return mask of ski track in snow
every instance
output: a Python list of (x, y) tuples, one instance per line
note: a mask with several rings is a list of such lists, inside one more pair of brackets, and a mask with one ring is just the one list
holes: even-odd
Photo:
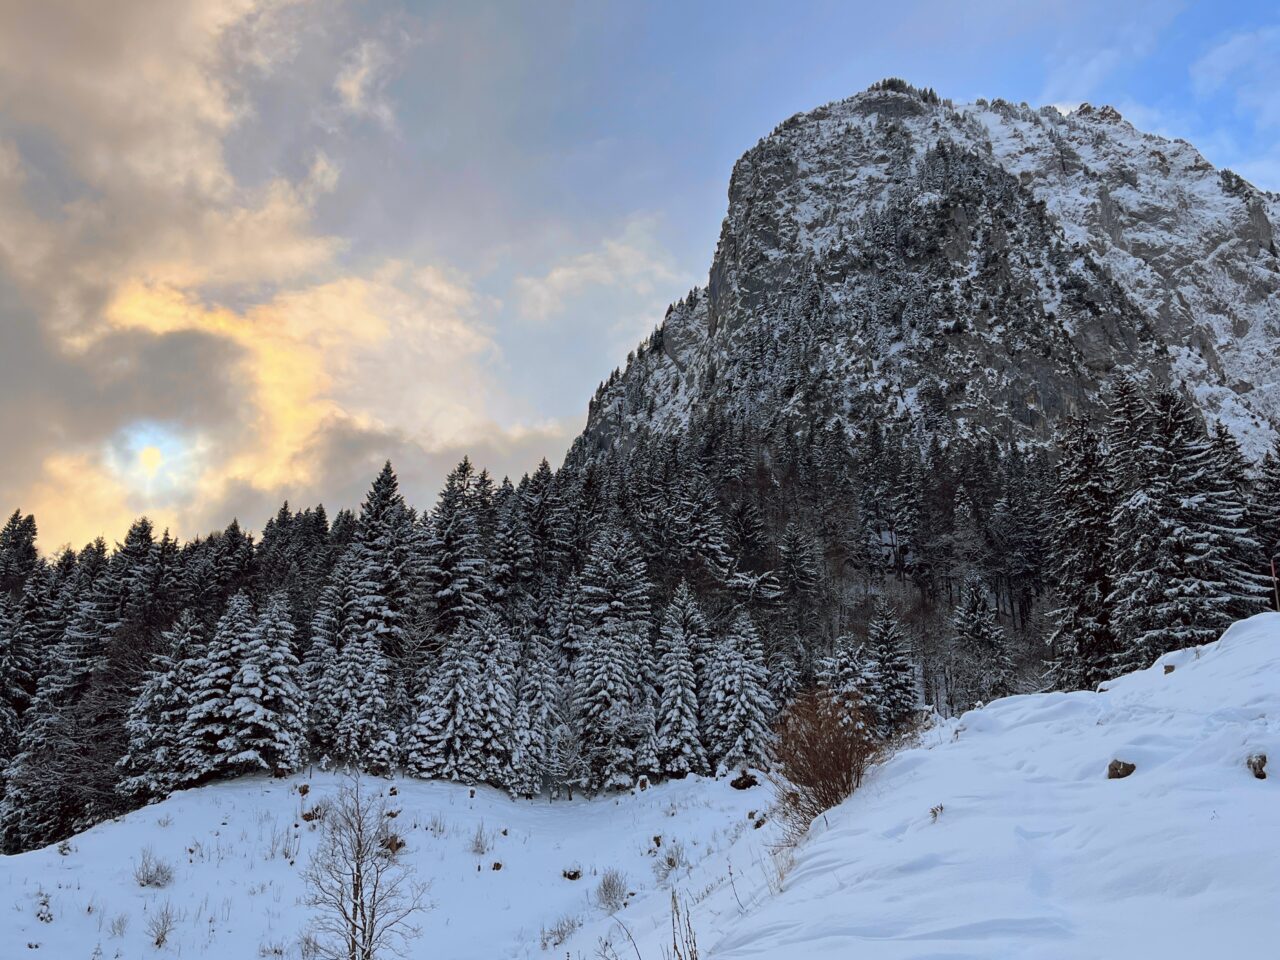
[[(643, 960), (659, 958), (670, 941), (670, 891), (655, 880), (653, 836), (682, 841), (692, 864), (674, 882), (693, 918), (703, 957), (711, 960), (821, 958), (1185, 958), (1275, 956), (1280, 933), (1280, 614), (1264, 614), (1236, 625), (1218, 642), (1168, 655), (1150, 669), (1110, 682), (1103, 691), (1011, 697), (938, 725), (870, 775), (857, 795), (823, 816), (795, 852), (774, 853), (774, 825), (754, 830), (748, 815), (768, 803), (767, 786), (736, 792), (726, 782), (694, 778), (623, 796), (559, 803), (513, 801), (497, 791), (401, 779), (391, 803), (408, 846), (403, 855), (430, 884), (434, 909), (423, 917), (414, 958), (595, 957), (600, 938), (611, 939), (620, 957), (635, 956), (620, 924), (635, 938)], [(336, 788), (338, 777), (317, 773), (305, 800), (293, 788), (307, 777), (279, 781), (251, 778), (188, 791), (77, 836), (65, 856), (54, 847), (0, 860), (0, 956), (57, 958), (121, 957), (254, 957), (275, 944), (293, 958), (309, 914), (298, 872), (317, 835), (298, 819), (299, 810)], [(635, 897), (615, 918), (591, 902), (599, 872), (624, 870)], [(133, 865), (147, 845), (177, 868), (174, 882), (163, 891), (140, 889), (133, 879)], [(158, 951), (146, 941), (146, 918), (167, 900), (181, 917), (172, 944)], [(586, 924), (567, 944), (542, 952), (538, 931), (568, 913)], [(296, 865), (269, 855), (273, 838), (286, 831), (302, 838)], [(1256, 780), (1244, 765), (1254, 752), (1271, 756), (1270, 779)], [(482, 858), (470, 853), (471, 836), (482, 822), (494, 845)], [(1112, 758), (1137, 764), (1130, 778), (1106, 779)], [(52, 923), (36, 919), (39, 891), (48, 893)], [(123, 936), (111, 936), (111, 920), (129, 916)], [(574, 865), (584, 872), (576, 883), (560, 875)], [(774, 864), (786, 868), (780, 888)]]

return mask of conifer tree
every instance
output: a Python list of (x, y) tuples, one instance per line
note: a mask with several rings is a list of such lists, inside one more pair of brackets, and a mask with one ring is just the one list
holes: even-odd
[(188, 782), (200, 782), (216, 777), (239, 772), (232, 758), (236, 755), (233, 686), (236, 677), (238, 657), (252, 642), (256, 629), (252, 610), (248, 595), (241, 590), (231, 598), (204, 651), (204, 656), (193, 666), (195, 675), (189, 708), (180, 735), (180, 761)]
[(131, 706), (125, 726), (129, 738), (127, 750), (118, 765), (122, 778), (117, 787), (121, 795), (144, 802), (165, 797), (189, 777), (183, 752), (183, 735), (191, 699), (194, 695), (198, 669), (205, 663), (203, 628), (190, 612), (184, 611), (174, 626), (164, 634), (164, 649), (153, 657), (151, 671)]
[(891, 607), (882, 597), (876, 602), (868, 628), (867, 650), (878, 669), (880, 712), (886, 734), (911, 718), (920, 705), (917, 691), (915, 669), (909, 653), (907, 640)]
[(440, 660), (418, 698), (418, 716), (407, 734), (407, 768), (417, 776), (475, 783), (483, 778), (485, 771), (484, 758), (478, 749), (480, 716), (478, 681), (479, 667), (475, 630), (470, 624), (462, 623), (444, 643)]
[(560, 699), (546, 639), (534, 632), (526, 638), (520, 660), (522, 667), (518, 688), (516, 710), (513, 722), (513, 743), (509, 789), (515, 796), (532, 797), (540, 795), (550, 778), (552, 736), (555, 723), (554, 706)]
[(293, 652), (294, 629), (287, 595), (281, 590), (268, 600), (252, 632), (239, 637), (232, 651), (235, 669), (229, 692), (230, 702), (228, 719), (230, 730), (226, 744), (228, 766), (233, 771), (253, 772), (264, 771), (280, 776), (293, 771), (301, 764), (305, 734), (302, 697), (297, 682), (298, 662)]
[(480, 614), (472, 628), (472, 645), (476, 652), (478, 672), (475, 694), (477, 715), (474, 732), (474, 749), (478, 753), (482, 767), (481, 779), (495, 786), (504, 786), (509, 782), (511, 774), (511, 755), (514, 738), (514, 716), (516, 696), (516, 651), (507, 626), (493, 610), (487, 610)]
[(690, 627), (696, 630), (696, 621), (701, 620), (687, 588), (682, 584), (668, 609), (659, 638), (659, 658), (660, 698), (657, 711), (656, 748), (657, 769), (663, 774), (676, 777), (706, 772), (707, 762), (700, 735), (697, 681), (693, 652), (690, 648)]
[(710, 665), (711, 688), (708, 700), (708, 730), (709, 752), (719, 775), (741, 766), (766, 764), (771, 737), (769, 726), (775, 707), (768, 692), (761, 638), (746, 612), (740, 612), (728, 632), (714, 650)]
[(1007, 640), (990, 606), (986, 591), (977, 580), (970, 580), (963, 589), (960, 606), (956, 610), (953, 620), (953, 640), (952, 705), (957, 711), (972, 708), (975, 704), (1012, 693), (1013, 667)]
[(1116, 645), (1112, 630), (1109, 602), (1112, 590), (1111, 573), (1108, 562), (1112, 554), (1112, 507), (1106, 465), (1098, 436), (1083, 421), (1071, 421), (1060, 441), (1061, 457), (1058, 481), (1054, 488), (1054, 503), (1051, 545), (1059, 606), (1054, 612), (1056, 628), (1050, 640), (1055, 656), (1051, 672), (1054, 685), (1065, 690), (1090, 689), (1113, 674)]
[(430, 520), (425, 540), (426, 561), (424, 575), (434, 603), (436, 631), (442, 634), (453, 633), (461, 624), (473, 621), (483, 607), (488, 573), (479, 531), (479, 524), (474, 495), (475, 474), (469, 459), (464, 458), (448, 476)]
[(837, 638), (831, 655), (820, 664), (818, 675), (819, 682), (824, 689), (830, 692), (841, 707), (846, 720), (873, 737), (879, 737), (885, 732), (886, 722), (880, 665), (866, 644), (850, 633)]

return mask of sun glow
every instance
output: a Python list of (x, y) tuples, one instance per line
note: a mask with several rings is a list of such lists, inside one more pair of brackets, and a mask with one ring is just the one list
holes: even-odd
[(143, 448), (138, 455), (138, 462), (149, 479), (154, 479), (158, 471), (165, 461), (163, 453), (157, 446), (150, 445)]

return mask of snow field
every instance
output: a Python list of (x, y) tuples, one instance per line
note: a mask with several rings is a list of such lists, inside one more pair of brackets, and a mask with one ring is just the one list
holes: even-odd
[[(339, 788), (340, 776), (318, 773), (281, 780), (252, 777), (190, 790), (74, 837), (65, 855), (56, 846), (0, 860), (0, 956), (88, 960), (100, 946), (102, 958), (205, 957), (300, 957), (299, 939), (311, 915), (300, 873), (319, 835), (300, 815)], [(428, 886), (432, 909), (418, 920), (423, 933), (410, 955), (453, 960), (564, 956), (564, 948), (542, 951), (542, 934), (566, 917), (573, 924), (609, 924), (604, 909), (595, 903), (595, 891), (605, 870), (622, 871), (628, 890), (640, 895), (658, 886), (654, 865), (662, 852), (680, 844), (688, 864), (673, 871), (673, 878), (700, 877), (744, 831), (759, 836), (747, 814), (769, 804), (767, 786), (737, 792), (727, 782), (692, 778), (631, 794), (570, 802), (514, 801), (500, 791), (441, 782), (366, 778), (364, 786), (398, 793), (386, 799), (407, 845), (400, 855)], [(175, 871), (172, 881), (161, 889), (139, 887), (134, 869), (147, 848)], [(147, 921), (169, 903), (178, 919), (169, 944), (157, 951), (148, 935)], [(37, 918), (45, 894), (52, 921)], [(564, 878), (566, 870), (582, 871), (577, 881)], [(304, 782), (310, 787), (304, 798), (295, 789)]]
[[(902, 752), (870, 775), (859, 792), (816, 823), (776, 896), (748, 879), (738, 895), (719, 889), (694, 908), (701, 954), (716, 960), (822, 958), (1149, 958), (1268, 957), (1280, 951), (1280, 614), (1263, 614), (1236, 624), (1217, 642), (1167, 655), (1151, 668), (1107, 683), (1103, 692), (1056, 693), (1005, 698), (929, 730), (919, 748)], [(1107, 766), (1113, 758), (1137, 764), (1128, 779), (1107, 780)], [(1249, 755), (1269, 755), (1269, 778), (1257, 780), (1246, 766)], [(643, 957), (659, 956), (660, 932), (641, 940)]]

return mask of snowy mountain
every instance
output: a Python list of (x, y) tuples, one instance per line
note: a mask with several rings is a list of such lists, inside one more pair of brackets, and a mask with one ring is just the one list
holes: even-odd
[(1188, 388), (1206, 415), (1227, 425), (1254, 460), (1269, 446), (1280, 418), (1280, 262), (1274, 237), (1280, 221), (1280, 196), (1258, 190), (1230, 171), (1214, 169), (1190, 144), (1140, 132), (1111, 108), (1083, 106), (1069, 114), (999, 101), (956, 105), (898, 81), (887, 81), (855, 96), (788, 119), (737, 161), (729, 187), (729, 206), (707, 284), (670, 308), (662, 325), (597, 392), (577, 451), (591, 455), (647, 428), (669, 434), (698, 416), (808, 430), (835, 423), (858, 435), (870, 417), (933, 435), (984, 434), (1000, 439), (1045, 438), (1060, 417), (1095, 409), (1102, 380), (1123, 366)]
[[(686, 903), (704, 958), (1005, 957), (1031, 958), (1260, 956), (1280, 935), (1274, 904), (1280, 882), (1272, 841), (1277, 777), (1255, 778), (1248, 758), (1280, 755), (1280, 614), (1264, 614), (1234, 625), (1219, 641), (1167, 655), (1149, 669), (1109, 682), (1101, 692), (1051, 693), (1003, 699), (926, 730), (921, 742), (873, 771), (857, 794), (821, 819), (796, 849), (774, 853), (774, 825), (757, 826), (769, 798), (764, 786), (738, 792), (725, 781), (692, 778), (625, 795), (558, 803), (513, 801), (497, 791), (436, 782), (372, 780), (389, 799), (406, 846), (400, 855), (430, 884), (433, 909), (422, 918), (421, 955), (462, 958), (595, 956), (603, 938), (622, 956), (660, 957), (670, 941), (670, 891)], [(303, 816), (336, 788), (335, 776), (251, 778), (186, 791), (48, 848), (0, 860), (0, 935), (8, 957), (296, 956), (309, 913), (300, 874), (318, 836)], [(164, 887), (139, 887), (134, 873), (146, 849), (174, 870)], [(626, 905), (610, 911), (595, 894), (610, 868), (625, 874)], [(163, 952), (149, 942), (148, 920), (169, 905), (176, 920)], [(1113, 759), (1136, 765), (1124, 779), (1107, 778)], [(658, 865), (677, 847), (683, 853), (668, 873)]]

